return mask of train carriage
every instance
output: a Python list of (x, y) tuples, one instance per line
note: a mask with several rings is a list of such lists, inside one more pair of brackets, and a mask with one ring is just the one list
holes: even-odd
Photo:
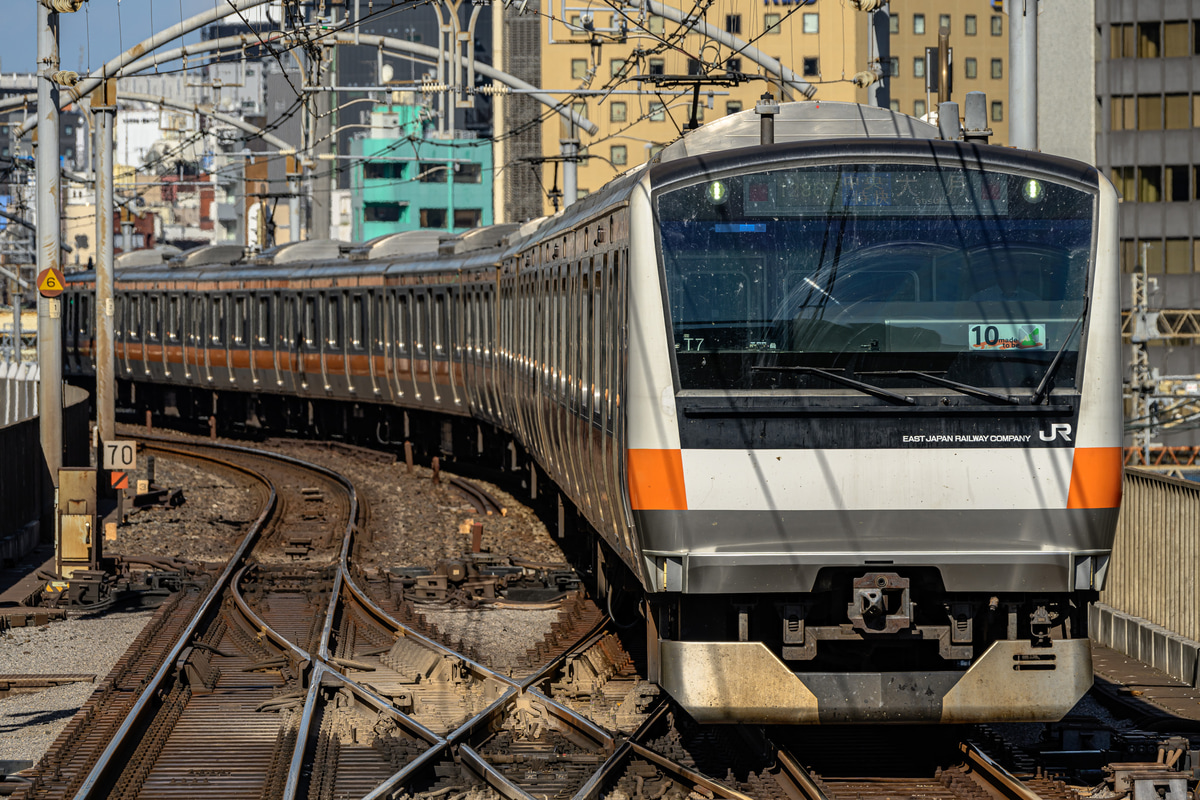
[[(940, 138), (937, 129), (889, 110), (839, 103), (781, 104), (773, 143), (761, 144), (756, 112), (737, 113), (691, 132), (650, 161), (551, 218), (450, 236), (403, 234), (358, 247), (307, 241), (243, 261), (237, 252), (192, 253), (171, 264), (120, 270), (117, 279), (117, 364), (126, 403), (149, 410), (333, 434), (421, 440), (430, 454), (483, 458), (554, 484), (585, 522), (570, 535), (593, 538), (599, 590), (610, 598), (635, 585), (646, 620), (650, 674), (700, 721), (784, 723), (1047, 720), (1064, 715), (1092, 682), (1085, 605), (1102, 588), (1120, 500), (1121, 418), (1115, 191), (1094, 168), (1057, 157)], [(69, 276), (66, 365), (79, 380), (92, 374), (91, 274)]]

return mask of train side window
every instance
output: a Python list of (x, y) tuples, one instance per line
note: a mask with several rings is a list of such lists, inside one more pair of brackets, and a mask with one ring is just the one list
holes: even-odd
[(316, 298), (306, 296), (304, 304), (305, 313), (304, 316), (304, 342), (307, 347), (312, 348), (315, 346), (317, 336), (316, 331), (317, 326), (316, 321)]
[(326, 340), (327, 345), (332, 348), (336, 348), (339, 342), (339, 338), (341, 318), (340, 297), (335, 295), (327, 296), (327, 317)]
[(152, 341), (158, 341), (160, 337), (161, 321), (161, 309), (159, 296), (149, 296), (149, 311), (147, 329), (147, 338)]
[(426, 307), (426, 297), (422, 294), (418, 294), (415, 299), (413, 341), (416, 353), (420, 355), (425, 355), (425, 344), (426, 338), (425, 323), (427, 318)]
[(83, 294), (79, 296), (79, 310), (78, 329), (79, 333), (86, 335), (90, 333), (91, 327), (90, 304), (88, 295)]
[[(602, 395), (601, 386), (604, 380), (604, 353), (601, 345), (602, 341), (603, 301), (602, 295), (603, 279), (602, 272), (596, 270), (593, 274), (590, 316), (592, 327), (590, 340), (592, 349), (592, 397), (591, 404), (593, 415), (598, 421), (601, 417), (600, 404)], [(607, 263), (607, 254), (603, 259)]]
[(270, 297), (260, 297), (258, 301), (257, 326), (256, 332), (257, 344), (261, 346), (269, 346), (271, 335), (271, 310)]
[(363, 349), (364, 328), (363, 311), (363, 296), (359, 294), (351, 296), (350, 309), (351, 322), (350, 327), (350, 340), (353, 347), (358, 350)]
[(130, 298), (129, 329), (129, 335), (130, 339), (137, 340), (141, 338), (142, 330), (142, 312), (141, 297), (133, 294)]
[(225, 318), (224, 297), (214, 297), (211, 299), (210, 314), (210, 324), (209, 337), (212, 344), (221, 344), (223, 340)]
[(370, 325), (373, 335), (374, 347), (377, 352), (383, 352), (385, 348), (384, 341), (384, 298), (383, 294), (384, 290), (382, 288), (373, 294), (372, 308), (373, 312), (371, 318)]
[(409, 325), (409, 299), (407, 293), (398, 293), (397, 298), (397, 315), (396, 344), (397, 350), (399, 354), (403, 354), (407, 353), (407, 348)]
[(247, 305), (246, 298), (242, 296), (234, 297), (234, 306), (232, 322), (232, 343), (239, 345), (245, 344), (245, 327)]

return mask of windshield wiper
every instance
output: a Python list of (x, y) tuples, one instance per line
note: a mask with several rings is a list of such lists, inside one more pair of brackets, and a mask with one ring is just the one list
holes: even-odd
[(917, 404), (913, 398), (899, 394), (819, 368), (802, 366), (751, 366), (750, 371), (793, 372), (818, 375), (832, 382), (856, 389), (863, 393), (898, 403), (910, 405)]
[(884, 371), (862, 372), (857, 374), (864, 375), (909, 376), (918, 378), (932, 384), (956, 390), (962, 394), (1006, 404), (1016, 404), (1020, 402), (1011, 397), (923, 372), (912, 370), (898, 370), (894, 371)]
[(1038, 405), (1048, 396), (1051, 382), (1059, 367), (1066, 348), (1080, 326), (1087, 312), (1088, 302), (1085, 297), (1083, 309), (1049, 365), (1042, 379), (1031, 397), (1031, 405)]

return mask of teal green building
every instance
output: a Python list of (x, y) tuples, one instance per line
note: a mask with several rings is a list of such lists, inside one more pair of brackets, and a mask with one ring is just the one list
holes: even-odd
[(352, 141), (351, 189), (354, 241), (366, 241), (382, 235), (414, 230), (429, 229), (459, 232), (493, 223), (493, 166), (491, 141), (459, 138), (430, 138), (425, 134), (420, 105), (378, 105), (372, 113), (371, 131), (368, 137)]

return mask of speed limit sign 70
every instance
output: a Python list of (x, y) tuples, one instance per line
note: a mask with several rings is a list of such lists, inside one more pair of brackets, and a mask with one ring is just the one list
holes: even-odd
[(110, 441), (103, 444), (103, 469), (111, 471), (132, 471), (136, 469), (137, 456), (136, 443), (132, 441)]

